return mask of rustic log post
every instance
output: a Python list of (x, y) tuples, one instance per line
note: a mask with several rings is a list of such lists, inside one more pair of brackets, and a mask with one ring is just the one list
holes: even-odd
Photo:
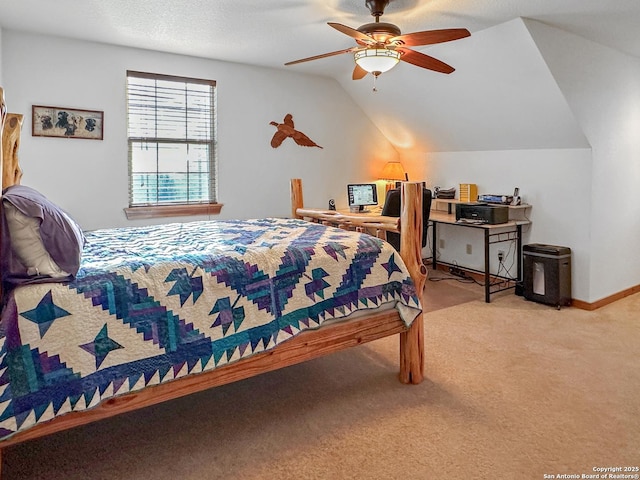
[[(361, 226), (365, 228), (377, 229), (377, 236), (381, 233), (386, 236), (386, 231), (399, 232), (401, 236), (400, 253), (414, 282), (417, 296), (421, 296), (424, 288), (427, 270), (422, 261), (422, 224), (423, 220), (422, 201), (422, 183), (403, 183), (401, 198), (402, 211), (400, 219), (392, 217), (380, 216), (366, 216), (355, 214), (344, 214), (334, 211), (300, 208), (296, 208), (294, 198), (301, 198), (301, 180), (292, 181), (292, 209), (297, 218), (315, 218), (325, 225), (337, 225), (341, 227), (356, 227)], [(400, 380), (404, 383), (418, 384), (423, 380), (424, 370), (424, 344), (423, 317), (420, 313), (414, 320), (410, 328), (400, 334)], [(300, 194), (293, 195), (299, 188)], [(297, 188), (293, 187), (295, 181)]]
[(304, 218), (302, 216), (298, 215), (297, 210), (299, 208), (303, 208), (304, 204), (302, 188), (302, 180), (298, 178), (293, 178), (295, 179), (291, 179), (290, 185), (291, 191), (291, 210), (292, 218), (300, 219)]
[[(401, 228), (400, 253), (414, 282), (417, 295), (421, 297), (424, 288), (426, 277), (426, 268), (422, 261), (421, 251), (423, 214), (422, 207), (422, 184), (403, 182), (401, 190), (401, 214), (400, 221)], [(415, 319), (408, 330), (400, 334), (400, 382), (418, 384), (423, 380), (424, 372), (424, 344), (423, 315), (421, 312)]]
[(2, 184), (3, 189), (9, 186), (19, 184), (22, 176), (22, 171), (19, 165), (18, 152), (20, 141), (20, 134), (23, 122), (23, 114), (8, 113), (5, 120), (4, 129), (2, 136), (2, 153), (3, 157)]

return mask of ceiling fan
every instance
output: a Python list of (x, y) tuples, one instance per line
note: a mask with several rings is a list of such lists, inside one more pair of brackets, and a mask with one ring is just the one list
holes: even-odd
[(447, 74), (454, 72), (454, 68), (437, 59), (407, 47), (422, 46), (446, 42), (471, 36), (467, 29), (451, 29), (433, 30), (402, 34), (400, 29), (396, 25), (379, 21), (385, 8), (392, 0), (365, 0), (365, 4), (375, 18), (375, 22), (362, 25), (356, 29), (337, 23), (328, 22), (328, 25), (345, 34), (355, 39), (357, 45), (347, 49), (322, 54), (285, 63), (286, 66), (346, 53), (353, 53), (356, 64), (352, 76), (353, 80), (358, 80), (370, 73), (376, 77), (394, 67), (398, 62), (403, 61), (424, 68)]

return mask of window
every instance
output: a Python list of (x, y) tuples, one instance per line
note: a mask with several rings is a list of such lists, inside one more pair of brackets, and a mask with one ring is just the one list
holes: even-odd
[(129, 171), (129, 209), (126, 209), (128, 218), (203, 213), (219, 213), (211, 209), (211, 205), (217, 205), (216, 184), (216, 148), (215, 81), (127, 71), (127, 108)]

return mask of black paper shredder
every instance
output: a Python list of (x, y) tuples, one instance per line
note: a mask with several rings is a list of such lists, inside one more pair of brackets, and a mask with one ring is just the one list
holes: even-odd
[(571, 249), (568, 247), (543, 244), (538, 244), (523, 245), (523, 294), (526, 299), (559, 307), (571, 305)]

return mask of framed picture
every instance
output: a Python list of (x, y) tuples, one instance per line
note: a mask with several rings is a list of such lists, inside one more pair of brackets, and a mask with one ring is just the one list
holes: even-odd
[(83, 110), (70, 108), (32, 105), (32, 136), (38, 136), (103, 140), (103, 131), (104, 111)]

